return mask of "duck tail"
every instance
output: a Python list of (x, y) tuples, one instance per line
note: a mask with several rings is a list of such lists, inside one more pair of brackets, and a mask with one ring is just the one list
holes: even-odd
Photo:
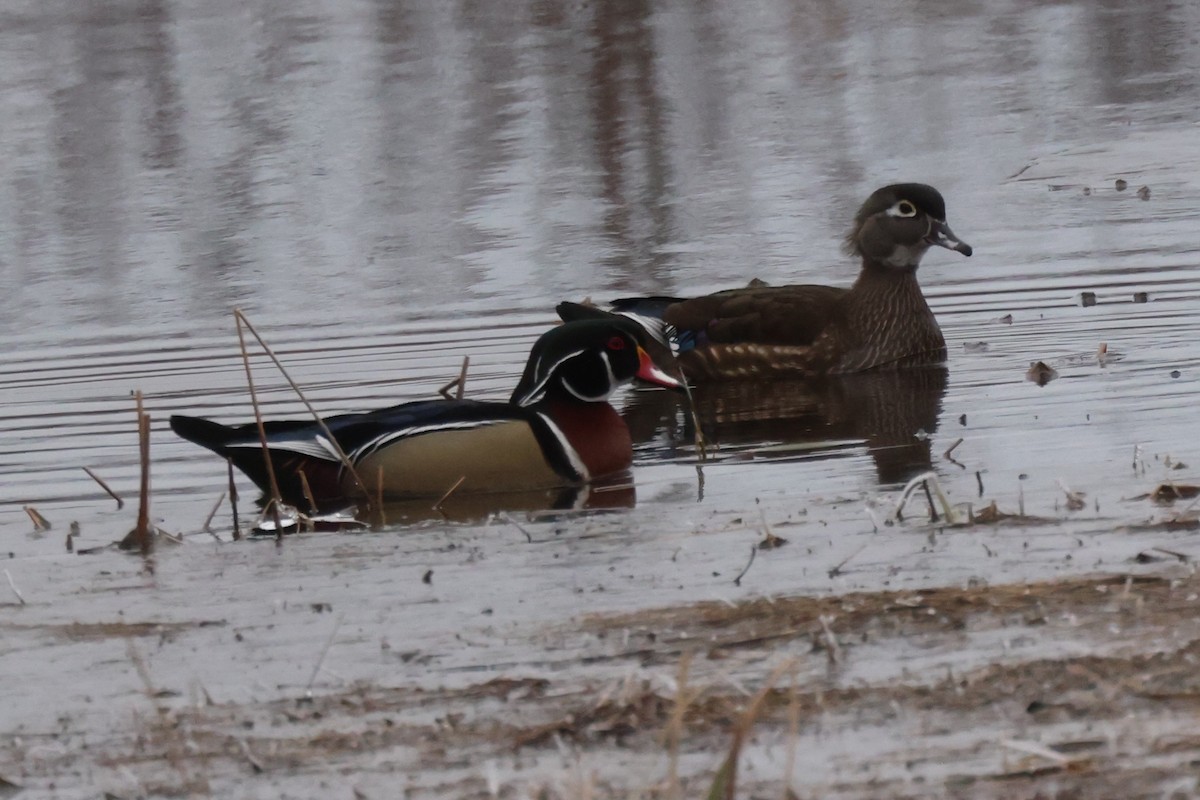
[(237, 436), (237, 429), (204, 418), (181, 415), (172, 415), (169, 421), (171, 429), (178, 435), (185, 439), (222, 455), (226, 455), (225, 451), (227, 447)]
[[(171, 429), (180, 437), (206, 448), (229, 460), (266, 493), (270, 491), (271, 483), (255, 423), (230, 426), (197, 417), (174, 415), (169, 420)], [(320, 504), (345, 497), (340, 483), (340, 462), (316, 457), (292, 450), (270, 447), (267, 451), (280, 493), (285, 502), (298, 506), (306, 505), (310, 492)], [(308, 423), (271, 421), (264, 424), (269, 438), (274, 434), (308, 428)]]

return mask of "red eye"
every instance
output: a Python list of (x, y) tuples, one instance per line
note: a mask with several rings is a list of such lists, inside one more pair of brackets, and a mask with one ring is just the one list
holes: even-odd
[(624, 349), (626, 346), (626, 342), (622, 337), (614, 336), (609, 341), (607, 345), (609, 350), (618, 351)]

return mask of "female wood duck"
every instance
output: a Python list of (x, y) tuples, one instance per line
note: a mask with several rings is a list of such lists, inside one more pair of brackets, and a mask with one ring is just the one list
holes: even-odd
[[(945, 360), (945, 340), (917, 282), (916, 272), (921, 259), (931, 246), (941, 246), (971, 256), (972, 248), (957, 238), (946, 223), (945, 202), (938, 191), (929, 185), (909, 183), (886, 186), (874, 192), (860, 208), (845, 243), (848, 251), (863, 258), (858, 280), (849, 289), (814, 285), (769, 286), (758, 284), (691, 299), (664, 297), (628, 298), (613, 302), (613, 310), (633, 317), (661, 319), (676, 341), (683, 374), (693, 382), (750, 379), (777, 376), (805, 377), (936, 363)], [(558, 308), (563, 319), (594, 317), (597, 312), (566, 302)]]
[[(461, 482), (456, 492), (510, 492), (580, 484), (628, 468), (632, 459), (631, 437), (623, 420), (607, 401), (613, 391), (636, 378), (672, 389), (682, 384), (657, 367), (637, 341), (638, 327), (624, 319), (567, 323), (542, 334), (533, 347), (523, 374), (508, 403), (465, 400), (418, 401), (369, 412), (333, 416), (323, 420), (372, 495), (379, 480), (386, 497), (440, 496)], [(304, 502), (302, 472), (319, 506), (361, 494), (324, 430), (313, 421), (274, 421), (264, 423), (271, 460), (283, 499), (298, 505)], [(269, 482), (256, 423), (228, 426), (200, 418), (176, 415), (169, 420), (174, 432), (229, 459), (260, 487), (269, 492)]]

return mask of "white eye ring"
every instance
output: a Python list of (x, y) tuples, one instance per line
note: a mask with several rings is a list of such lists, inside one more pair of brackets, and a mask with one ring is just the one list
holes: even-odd
[(917, 209), (910, 201), (904, 200), (900, 200), (895, 205), (888, 209), (888, 215), (893, 217), (910, 218), (915, 217), (917, 213)]

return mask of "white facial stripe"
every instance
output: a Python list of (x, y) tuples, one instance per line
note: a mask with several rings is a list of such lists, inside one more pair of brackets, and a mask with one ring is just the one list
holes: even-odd
[(579, 453), (575, 450), (566, 436), (553, 422), (549, 417), (539, 412), (538, 415), (558, 441), (571, 466), (581, 481), (590, 481), (591, 476)]
[(601, 351), (601, 358), (605, 366), (607, 377), (607, 382), (608, 390), (603, 397), (607, 398), (616, 389), (618, 382), (612, 368), (610, 360), (607, 351)]
[[(571, 359), (583, 354), (585, 350), (580, 350), (571, 353), (560, 359), (548, 368), (545, 374), (531, 390), (527, 393), (527, 397), (521, 403), (522, 407), (531, 405), (541, 399), (545, 393), (547, 384), (553, 376), (555, 372), (562, 364)], [(534, 371), (537, 375), (541, 370), (541, 358), (540, 355)]]
[(601, 394), (592, 396), (586, 395), (571, 384), (568, 379), (564, 378), (562, 382), (564, 386), (571, 395), (584, 402), (601, 402), (607, 400), (615, 390), (617, 386), (617, 382), (614, 374), (612, 370), (608, 355), (606, 351), (601, 351), (600, 356), (605, 366), (608, 378), (607, 389)]

